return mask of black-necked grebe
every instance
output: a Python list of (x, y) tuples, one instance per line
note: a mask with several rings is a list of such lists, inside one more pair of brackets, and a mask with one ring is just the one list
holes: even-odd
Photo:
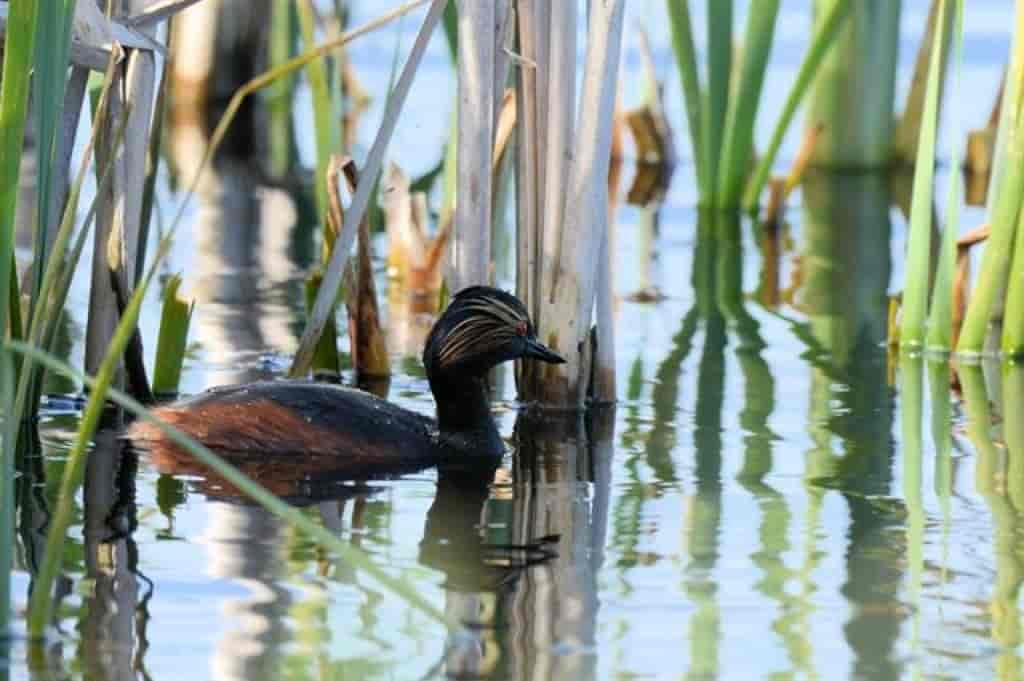
[[(358, 390), (304, 381), (270, 381), (215, 388), (195, 397), (154, 410), (155, 415), (233, 461), (259, 465), (260, 458), (287, 455), (310, 465), (328, 466), (362, 477), (424, 467), (468, 455), (491, 457), (500, 456), (504, 447), (489, 408), (485, 387), (485, 373), (499, 363), (518, 358), (532, 358), (551, 363), (563, 363), (564, 359), (538, 341), (524, 305), (513, 295), (492, 287), (476, 286), (460, 291), (431, 329), (424, 348), (423, 361), (436, 404), (437, 421)], [(127, 432), (134, 445), (152, 451), (157, 460), (179, 459), (183, 453), (158, 427), (140, 420)]]

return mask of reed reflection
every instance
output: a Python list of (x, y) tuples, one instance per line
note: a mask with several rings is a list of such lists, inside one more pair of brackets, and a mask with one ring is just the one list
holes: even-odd
[(138, 551), (133, 534), (137, 525), (135, 480), (138, 462), (134, 453), (127, 451), (116, 430), (108, 428), (97, 432), (94, 448), (87, 458), (83, 491), (85, 568), (84, 577), (91, 585), (86, 594), (78, 627), (80, 636), (77, 658), (84, 663), (83, 678), (100, 680), (133, 680), (147, 675), (143, 658), (147, 645), (148, 601), (152, 593), (152, 584), (138, 569)]
[(843, 629), (855, 658), (852, 674), (860, 678), (896, 678), (903, 668), (893, 649), (905, 614), (896, 604), (902, 574), (899, 567), (905, 548), (893, 538), (902, 534), (888, 530), (903, 526), (898, 501), (887, 507), (874, 503), (871, 498), (891, 495), (893, 457), (892, 438), (892, 395), (887, 383), (884, 348), (887, 332), (887, 290), (891, 269), (888, 177), (884, 174), (848, 174), (817, 171), (807, 174), (803, 186), (804, 208), (800, 252), (800, 289), (797, 304), (809, 318), (798, 334), (808, 344), (812, 369), (809, 433), (816, 444), (809, 455), (805, 478), (810, 499), (807, 528), (818, 527), (824, 492), (821, 487), (836, 488), (846, 500), (850, 516), (846, 557), (846, 581), (841, 590), (855, 611)]
[[(995, 576), (990, 599), (987, 604), (993, 642), (999, 647), (993, 677), (1001, 680), (1018, 679), (1024, 671), (1024, 664), (1018, 651), (1021, 640), (1019, 597), (1021, 585), (1024, 580), (1024, 544), (1020, 536), (1024, 482), (1017, 464), (1024, 449), (1018, 426), (1004, 422), (992, 408), (994, 394), (990, 389), (984, 370), (978, 366), (959, 366), (958, 370), (967, 417), (967, 434), (976, 452), (975, 487), (988, 505), (993, 524), (993, 552), (995, 560)], [(1013, 366), (1006, 374), (1007, 396), (1024, 388), (1019, 368)], [(1007, 448), (1004, 456), (1000, 441), (1005, 435)], [(1019, 394), (1012, 399), (1019, 409)]]
[[(704, 335), (702, 353), (698, 364), (694, 438), (695, 456), (695, 490), (688, 500), (684, 541), (687, 560), (684, 570), (683, 591), (696, 607), (689, 623), (690, 660), (686, 678), (697, 679), (712, 678), (718, 675), (721, 637), (721, 618), (717, 594), (719, 586), (714, 570), (719, 559), (722, 504), (722, 409), (724, 398), (726, 331), (726, 319), (718, 299), (719, 266), (729, 269), (719, 261), (719, 250), (722, 246), (714, 224), (705, 217), (698, 226), (698, 241), (694, 258), (693, 282), (696, 308), (703, 324)], [(736, 238), (734, 222), (722, 223), (723, 239)]]
[[(786, 653), (789, 669), (784, 674), (802, 673), (809, 678), (816, 678), (811, 641), (806, 634), (809, 629), (808, 618), (813, 610), (806, 583), (795, 593), (788, 585), (800, 572), (797, 566), (789, 567), (784, 557), (792, 548), (789, 537), (793, 520), (785, 494), (767, 481), (773, 470), (773, 444), (779, 438), (768, 425), (775, 408), (775, 379), (762, 353), (767, 346), (761, 335), (759, 323), (747, 308), (743, 288), (743, 257), (739, 222), (719, 219), (715, 282), (719, 289), (714, 294), (719, 303), (719, 310), (736, 339), (735, 353), (743, 378), (744, 403), (738, 418), (744, 434), (744, 454), (737, 480), (757, 501), (761, 516), (758, 534), (759, 545), (749, 556), (762, 575), (754, 587), (775, 605), (778, 613), (771, 625)], [(764, 305), (772, 305), (775, 301), (761, 298)]]
[(531, 546), (544, 537), (552, 538), (557, 557), (523, 572), (513, 593), (509, 594), (505, 636), (507, 678), (520, 679), (589, 679), (597, 677), (596, 620), (599, 607), (597, 577), (603, 563), (609, 509), (614, 427), (614, 411), (606, 409), (591, 410), (585, 418), (537, 418), (522, 414), (517, 423), (515, 436), (517, 448), (512, 474), (511, 498), (507, 500), (505, 529), (496, 536), (507, 537), (515, 546)]
[[(253, 143), (255, 113), (249, 105), (228, 132), (213, 162), (203, 170), (196, 191), (199, 207), (193, 228), (195, 243), (195, 268), (186, 279), (185, 285), (198, 304), (193, 337), (201, 343), (213, 364), (206, 380), (206, 386), (240, 382), (268, 376), (268, 371), (254, 373), (251, 364), (239, 372), (237, 358), (241, 355), (253, 358), (269, 350), (284, 352), (294, 349), (302, 325), (292, 301), (302, 299), (302, 284), (298, 269), (311, 263), (313, 223), (308, 214), (310, 199), (301, 192), (288, 193), (266, 184), (258, 145)], [(169, 148), (176, 173), (190, 181), (197, 171), (209, 145), (212, 126), (219, 115), (217, 102), (185, 97), (175, 105), (170, 120)]]

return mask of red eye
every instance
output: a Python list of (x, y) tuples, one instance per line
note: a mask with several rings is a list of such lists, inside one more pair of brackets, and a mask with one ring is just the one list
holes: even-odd
[(516, 324), (515, 328), (517, 335), (522, 336), (526, 336), (528, 331), (528, 323), (525, 321), (520, 321)]

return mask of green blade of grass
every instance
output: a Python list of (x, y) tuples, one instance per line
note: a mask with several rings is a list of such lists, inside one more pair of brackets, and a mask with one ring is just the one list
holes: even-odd
[(1009, 270), (1003, 323), (1002, 350), (1005, 356), (1016, 361), (1024, 357), (1024, 238), (1019, 237), (1024, 226), (1020, 223), (1024, 217), (1024, 212), (1019, 212), (1016, 227), (1016, 233), (1011, 264)]
[(188, 333), (194, 305), (177, 295), (182, 282), (181, 274), (175, 274), (169, 278), (164, 287), (162, 312), (155, 358), (152, 384), (154, 395), (177, 394), (186, 349)]
[[(959, 215), (962, 190), (962, 173), (954, 171), (950, 175), (950, 185), (948, 189), (946, 219), (939, 262), (937, 268), (930, 312), (927, 342), (929, 349), (945, 352), (952, 350), (953, 291), (957, 252), (957, 239), (959, 231)], [(963, 0), (955, 0), (953, 23), (954, 54), (953, 59), (954, 75), (951, 101), (956, 105), (959, 87), (962, 53)], [(960, 146), (954, 143), (950, 164), (951, 169), (960, 168)], [(960, 139), (959, 116), (955, 116), (953, 139)], [(942, 35), (941, 28), (937, 25), (936, 36)]]
[(445, 7), (442, 19), (442, 23), (450, 56), (453, 64), (457, 63), (458, 29), (458, 13), (457, 2), (451, 0)]
[(693, 36), (688, 0), (666, 0), (669, 18), (673, 49), (679, 71), (686, 109), (692, 154), (697, 174), (699, 194), (705, 196), (710, 183), (703, 163), (702, 144), (702, 95)]
[(752, 153), (756, 119), (763, 83), (773, 39), (780, 2), (776, 0), (761, 0), (750, 5), (744, 47), (743, 59), (736, 91), (729, 103), (728, 113), (725, 120), (725, 136), (723, 141), (722, 158), (717, 190), (720, 207), (729, 211), (738, 209)]
[[(254, 501), (289, 525), (304, 533), (325, 548), (364, 572), (415, 608), (432, 619), (454, 629), (460, 626), (458, 622), (448, 617), (420, 594), (419, 588), (404, 578), (393, 576), (376, 564), (359, 548), (345, 543), (323, 526), (316, 523), (298, 509), (289, 505), (246, 476), (239, 470), (204, 446), (181, 431), (157, 418), (141, 404), (125, 393), (109, 386), (104, 391), (110, 399), (136, 417), (157, 426), (176, 444)], [(54, 357), (21, 343), (11, 342), (8, 348), (44, 365), (50, 371), (61, 373), (90, 387), (95, 395), (102, 387), (99, 379), (86, 376)], [(37, 589), (42, 585), (37, 581)]]
[(36, 111), (37, 200), (33, 252), (36, 265), (33, 269), (30, 306), (27, 322), (31, 324), (43, 277), (43, 265), (50, 242), (52, 197), (55, 172), (55, 154), (60, 121), (63, 109), (69, 61), (71, 23), (74, 15), (76, 0), (63, 0), (44, 4), (39, 23), (39, 34), (35, 51), (34, 76), (34, 107)]
[[(9, 5), (3, 57), (2, 75), (0, 75), (0, 301), (8, 301), (10, 297), (11, 268), (13, 261), (14, 242), (13, 238), (15, 213), (19, 187), (19, 174), (28, 104), (30, 75), (39, 14), (39, 3), (35, 0), (23, 0)], [(4, 334), (8, 324), (8, 306), (3, 303), (0, 307), (0, 337)]]
[[(6, 338), (9, 322), (9, 307), (20, 306), (20, 297), (16, 292), (16, 275), (14, 267), (14, 225), (19, 186), (19, 174), (28, 104), (30, 73), (38, 24), (39, 4), (36, 0), (20, 0), (9, 4), (0, 85), (0, 339)], [(11, 608), (10, 576), (13, 563), (14, 537), (14, 460), (19, 429), (19, 421), (8, 414), (4, 421), (0, 449), (0, 568), (0, 636), (8, 637)], [(0, 352), (0, 393), (5, 399), (13, 394), (14, 363), (8, 352)], [(12, 305), (12, 294), (16, 295)]]
[[(292, 169), (294, 161), (294, 135), (292, 127), (292, 98), (294, 91), (294, 78), (282, 78), (269, 89), (265, 100), (267, 108), (270, 167), (275, 178), (282, 178)], [(272, 0), (268, 47), (269, 66), (274, 69), (292, 57), (294, 49), (294, 3), (290, 0)]]
[(782, 112), (773, 132), (769, 146), (760, 160), (745, 193), (743, 204), (746, 211), (755, 213), (763, 190), (786, 132), (799, 106), (813, 81), (819, 67), (853, 6), (852, 0), (840, 0), (833, 5), (818, 27), (785, 102)]
[(703, 162), (706, 175), (708, 193), (702, 195), (700, 200), (703, 205), (718, 206), (715, 192), (723, 137), (722, 123), (726, 118), (729, 107), (733, 44), (732, 40), (733, 0), (707, 0), (707, 27), (708, 79), (706, 105), (702, 119), (702, 140)]
[[(328, 83), (326, 58), (319, 57), (306, 64), (305, 69), (312, 93), (316, 150), (316, 161), (315, 192), (317, 209), (324, 236), (324, 254), (326, 258), (333, 244), (335, 236), (327, 224), (326, 168), (333, 149), (331, 129), (332, 120), (336, 119), (333, 113), (333, 103)], [(315, 44), (315, 17), (311, 0), (302, 0), (297, 4), (299, 20), (303, 40), (307, 48), (312, 48)]]
[(1024, 3), (1017, 3), (1014, 40), (1000, 126), (1006, 133), (1000, 156), (995, 163), (993, 180), (996, 184), (993, 189), (989, 221), (991, 234), (986, 244), (978, 277), (967, 310), (957, 349), (959, 353), (974, 355), (982, 351), (997, 298), (1006, 284), (1024, 185), (1024, 117), (1020, 116), (1023, 90), (1017, 81), (1024, 79)]
[[(942, 62), (943, 40), (935, 40), (932, 46), (918, 148), (915, 164), (905, 276), (900, 344), (902, 348), (917, 349), (923, 345), (928, 301), (929, 265), (931, 249), (930, 243), (932, 226), (932, 203), (934, 188), (935, 151), (939, 111), (938, 96)], [(936, 25), (944, 27), (949, 7), (949, 0), (942, 0)]]
[[(315, 376), (327, 375), (334, 377), (339, 376), (341, 371), (339, 354), (337, 347), (337, 328), (336, 315), (332, 312), (314, 352), (311, 370)], [(323, 279), (322, 271), (317, 267), (305, 281), (305, 301), (307, 313), (312, 309)]]
[[(0, 472), (0, 600), (0, 636), (6, 637), (10, 636), (11, 598), (11, 573), (13, 565), (15, 514), (14, 486), (15, 472), (14, 462), (16, 445), (15, 438), (18, 432), (18, 423), (7, 415), (2, 425), (4, 431), (0, 449), (2, 456)], [(0, 399), (4, 399), (4, 404), (10, 404), (14, 395), (13, 368), (14, 364), (12, 354), (5, 349), (0, 352)]]
[(13, 252), (9, 258), (10, 262), (9, 269), (10, 274), (9, 279), (9, 319), (8, 323), (10, 336), (14, 339), (22, 339), (24, 336), (24, 328), (21, 316), (21, 303), (22, 299), (17, 275), (15, 258)]

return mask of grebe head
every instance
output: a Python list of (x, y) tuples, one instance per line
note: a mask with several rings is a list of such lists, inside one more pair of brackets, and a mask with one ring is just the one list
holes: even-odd
[(424, 349), (423, 361), (428, 377), (433, 381), (443, 376), (456, 378), (480, 376), (492, 367), (504, 361), (527, 357), (550, 363), (565, 363), (564, 359), (537, 340), (535, 330), (521, 301), (507, 292), (489, 286), (472, 286), (459, 291), (431, 330)]

